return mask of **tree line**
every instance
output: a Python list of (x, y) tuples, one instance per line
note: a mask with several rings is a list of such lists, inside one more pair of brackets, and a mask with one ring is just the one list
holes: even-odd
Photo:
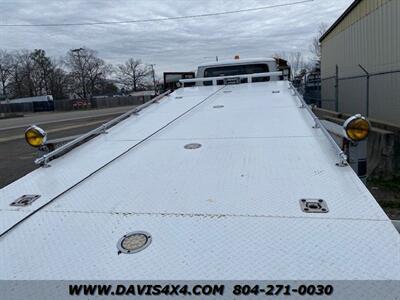
[(320, 23), (317, 28), (317, 34), (313, 37), (309, 46), (309, 51), (312, 57), (304, 57), (303, 53), (298, 51), (294, 52), (275, 52), (274, 57), (282, 58), (288, 61), (289, 65), (291, 66), (292, 74), (296, 76), (297, 75), (303, 76), (308, 72), (320, 68), (321, 58), (321, 45), (319, 40), (323, 34), (327, 31), (329, 27), (327, 23)]
[[(0, 50), (0, 98), (10, 99), (46, 95), (53, 95), (54, 99), (66, 99), (72, 95), (76, 98), (87, 99), (97, 95), (115, 94), (118, 90), (117, 83), (123, 93), (127, 93), (154, 88), (156, 84), (153, 67), (133, 58), (128, 59), (125, 63), (116, 65), (108, 64), (100, 58), (95, 50), (88, 48), (70, 49), (64, 57), (58, 58), (49, 57), (43, 49), (12, 51)], [(301, 52), (278, 53), (274, 56), (286, 59), (292, 67), (293, 74), (301, 74), (319, 64), (321, 57), (321, 46), (318, 39), (327, 30), (327, 25), (322, 23), (318, 28), (318, 34), (313, 38), (310, 50), (314, 58), (313, 62), (307, 61)]]
[(130, 58), (123, 64), (115, 65), (109, 64), (99, 57), (95, 50), (88, 48), (70, 49), (63, 58), (56, 58), (48, 56), (45, 50), (41, 49), (12, 51), (0, 50), (0, 96), (4, 99), (9, 99), (48, 95), (53, 95), (54, 99), (65, 99), (72, 95), (76, 98), (87, 99), (97, 95), (114, 94), (119, 91), (117, 84), (121, 87), (122, 92), (126, 93), (149, 89), (153, 89), (154, 71), (151, 66), (145, 64), (140, 60)]

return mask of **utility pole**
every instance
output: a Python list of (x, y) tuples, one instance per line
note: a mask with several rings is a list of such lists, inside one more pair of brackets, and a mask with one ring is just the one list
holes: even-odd
[(219, 60), (219, 57), (217, 56), (213, 57), (203, 57), (203, 59), (208, 59), (215, 58), (216, 62), (220, 61)]
[(82, 64), (80, 52), (85, 49), (81, 48), (77, 48), (79, 49), (74, 49), (70, 50), (74, 53), (77, 53), (78, 60), (79, 64), (81, 79), (82, 87), (83, 97), (86, 101), (87, 100), (87, 96), (86, 87), (85, 83), (84, 72)]
[(155, 71), (154, 66), (157, 66), (154, 64), (150, 64), (151, 68), (152, 68), (152, 72), (153, 82), (154, 91), (156, 94), (156, 84), (155, 75)]
[(359, 66), (365, 73), (366, 75), (366, 117), (369, 117), (369, 103), (370, 85), (370, 74), (360, 63)]
[(339, 69), (338, 65), (336, 65), (335, 70), (335, 103), (335, 111), (338, 112), (339, 110)]

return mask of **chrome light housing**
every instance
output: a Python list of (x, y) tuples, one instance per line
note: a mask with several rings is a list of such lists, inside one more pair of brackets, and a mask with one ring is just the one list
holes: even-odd
[(371, 127), (369, 121), (364, 117), (359, 114), (357, 114), (349, 118), (344, 122), (343, 127), (345, 134), (346, 137), (350, 140), (356, 142), (361, 141), (367, 138), (368, 135)]
[(41, 128), (35, 125), (32, 125), (25, 130), (25, 139), (28, 144), (33, 147), (37, 148), (42, 146), (46, 143), (47, 139), (47, 133)]

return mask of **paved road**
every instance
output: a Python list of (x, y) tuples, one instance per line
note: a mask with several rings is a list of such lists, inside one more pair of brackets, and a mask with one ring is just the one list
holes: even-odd
[(85, 119), (85, 118), (90, 119), (90, 118), (103, 116), (105, 117), (125, 112), (133, 106), (125, 106), (121, 107), (117, 107), (105, 109), (91, 110), (70, 111), (66, 112), (55, 112), (33, 113), (27, 114), (23, 117), (19, 118), (0, 119), (0, 131), (19, 128), (24, 128), (30, 125), (34, 124), (38, 125), (55, 123), (71, 121)]
[(0, 189), (38, 167), (33, 162), (37, 155), (37, 150), (27, 145), (24, 139), (24, 129), (31, 124), (35, 124), (39, 125), (48, 132), (48, 137), (51, 139), (82, 134), (91, 130), (130, 109), (132, 106), (106, 109), (86, 111), (79, 111), (63, 113), (39, 113), (21, 118), (0, 120)]

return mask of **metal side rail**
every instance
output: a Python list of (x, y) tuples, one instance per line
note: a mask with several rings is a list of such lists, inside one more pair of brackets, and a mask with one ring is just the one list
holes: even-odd
[(39, 150), (45, 152), (43, 153), (48, 153), (55, 150), (55, 149), (60, 147), (66, 144), (71, 141), (76, 139), (82, 135), (74, 135), (72, 136), (64, 137), (50, 140), (46, 141), (46, 143), (42, 146), (39, 149)]
[(400, 233), (400, 220), (392, 220), (392, 223), (399, 233)]
[(320, 128), (335, 149), (339, 158), (339, 162), (336, 164), (341, 167), (348, 166), (347, 157), (347, 156), (344, 152), (338, 145), (332, 137), (319, 118), (312, 112), (311, 108), (307, 105), (302, 96), (293, 85), (290, 81), (289, 83), (289, 87), (295, 94), (299, 99), (301, 103), (301, 108), (305, 108), (313, 119), (315, 123), (314, 127), (316, 128)]
[(120, 122), (133, 115), (139, 112), (145, 108), (156, 102), (160, 100), (171, 93), (169, 89), (168, 91), (137, 107), (106, 123), (92, 130), (87, 133), (82, 135), (46, 154), (35, 160), (35, 164), (44, 166), (48, 166), (48, 162), (52, 159), (69, 151), (85, 142), (90, 139), (102, 133), (106, 133), (106, 130), (114, 126)]

